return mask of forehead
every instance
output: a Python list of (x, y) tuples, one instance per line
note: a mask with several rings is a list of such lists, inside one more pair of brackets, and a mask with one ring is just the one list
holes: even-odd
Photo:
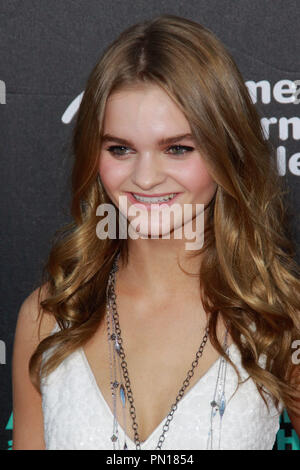
[(122, 133), (131, 134), (131, 137), (139, 135), (143, 136), (150, 133), (153, 137), (162, 138), (167, 133), (179, 134), (180, 133), (187, 133), (191, 131), (189, 123), (182, 111), (172, 98), (160, 86), (153, 84), (140, 84), (135, 86), (123, 88), (110, 95), (107, 101), (105, 112), (103, 133), (109, 133), (115, 135)]

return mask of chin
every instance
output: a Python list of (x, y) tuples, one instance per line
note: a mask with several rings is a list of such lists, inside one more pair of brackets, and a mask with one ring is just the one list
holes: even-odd
[[(179, 230), (180, 236), (177, 238), (183, 238), (184, 231), (182, 225), (180, 224), (174, 228), (174, 226), (170, 224), (170, 227), (168, 226), (157, 225), (149, 226), (141, 224), (137, 225), (138, 231), (135, 229), (135, 225), (132, 223), (132, 229), (138, 236), (138, 238), (149, 239), (158, 239), (160, 238), (169, 239), (173, 238), (174, 231)], [(129, 236), (130, 238), (130, 233)]]

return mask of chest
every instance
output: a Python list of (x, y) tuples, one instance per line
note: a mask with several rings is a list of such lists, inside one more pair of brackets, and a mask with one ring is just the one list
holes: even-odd
[[(118, 302), (119, 322), (126, 365), (130, 382), (140, 442), (146, 441), (151, 434), (168, 414), (187, 378), (188, 371), (194, 369), (186, 383), (185, 393), (193, 387), (217, 360), (220, 354), (213, 348), (208, 338), (203, 348), (203, 352), (194, 368), (192, 366), (205, 334), (206, 316), (197, 303), (188, 305), (177, 302), (147, 307), (138, 304), (134, 306), (127, 304), (126, 299)], [(99, 327), (96, 333), (83, 348), (85, 355), (98, 386), (105, 401), (113, 414), (113, 403), (110, 383), (113, 370), (110, 365), (109, 345), (106, 318)], [(123, 427), (124, 415), (127, 423), (126, 431), (131, 440), (135, 440), (128, 399), (124, 409), (117, 390), (116, 411), (118, 423)], [(117, 374), (117, 381), (125, 384), (120, 367), (116, 356), (117, 361), (115, 370)], [(225, 330), (220, 324), (218, 330), (219, 338), (222, 344)]]
[[(215, 393), (220, 362), (218, 359), (192, 389), (188, 389), (179, 404), (163, 444), (163, 450), (223, 449), (244, 450), (272, 449), (279, 426), (279, 416), (270, 401), (270, 410), (267, 409), (252, 380), (243, 381), (237, 390), (237, 376), (233, 369), (228, 365), (225, 390), (226, 408), (222, 421), (222, 427), (218, 413), (211, 419), (210, 401), (216, 398)], [(113, 414), (101, 393), (81, 348), (72, 354), (48, 377), (42, 387), (45, 447), (50, 450), (112, 449), (113, 445), (111, 440), (113, 419)], [(155, 449), (163, 429), (165, 418), (142, 444), (142, 450)], [(247, 375), (241, 366), (239, 353), (235, 345), (231, 343), (229, 355), (245, 379)], [(121, 418), (119, 430), (120, 443), (122, 448), (124, 436), (121, 428), (123, 424)], [(128, 450), (135, 450), (134, 441), (127, 437)], [(208, 434), (213, 426), (213, 438), (212, 443)], [(127, 426), (131, 428), (131, 421)]]

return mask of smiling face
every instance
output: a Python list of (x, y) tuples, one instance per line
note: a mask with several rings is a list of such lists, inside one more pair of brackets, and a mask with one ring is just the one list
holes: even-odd
[[(151, 233), (167, 234), (181, 227), (184, 204), (191, 204), (192, 212), (191, 220), (196, 214), (196, 204), (208, 204), (214, 195), (217, 185), (208, 172), (200, 153), (191, 135), (191, 129), (188, 121), (178, 106), (163, 89), (155, 85), (140, 85), (133, 88), (121, 90), (112, 94), (107, 101), (103, 131), (103, 136), (99, 162), (99, 172), (102, 183), (109, 197), (130, 222), (135, 218), (127, 212), (138, 207), (142, 211), (136, 212), (141, 223), (138, 228), (139, 234), (147, 236)], [(176, 202), (177, 212), (170, 219), (170, 226), (164, 225), (164, 220), (161, 216), (166, 207), (165, 205), (142, 204), (135, 200), (133, 194), (148, 196), (169, 195), (177, 195), (168, 202), (168, 212)], [(155, 222), (153, 218), (153, 211), (159, 211), (160, 217)], [(124, 204), (119, 201), (120, 195), (126, 198), (127, 214)], [(176, 136), (186, 136), (178, 139), (166, 141)]]

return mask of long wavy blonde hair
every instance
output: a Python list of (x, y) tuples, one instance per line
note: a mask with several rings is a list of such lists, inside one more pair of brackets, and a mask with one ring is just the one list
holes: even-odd
[[(95, 212), (99, 204), (111, 202), (103, 188), (98, 183), (98, 167), (105, 108), (108, 97), (117, 90), (142, 83), (159, 85), (177, 104), (185, 115), (211, 175), (217, 183), (217, 190), (210, 205), (204, 245), (196, 254), (204, 253), (199, 267), (201, 299), (209, 320), (210, 340), (217, 351), (231, 363), (240, 377), (238, 370), (223, 350), (216, 333), (217, 319), (223, 319), (234, 342), (240, 350), (243, 366), (252, 378), (266, 404), (264, 393), (269, 393), (276, 407), (281, 400), (286, 408), (298, 412), (296, 404), (295, 366), (292, 361), (292, 342), (300, 337), (300, 294), (299, 267), (295, 260), (295, 248), (290, 234), (288, 213), (284, 199), (287, 190), (276, 169), (274, 148), (265, 140), (258, 113), (252, 102), (242, 77), (231, 56), (212, 32), (193, 21), (172, 15), (163, 15), (128, 28), (107, 48), (89, 76), (74, 128), (73, 141), (74, 163), (72, 173), (72, 194), (71, 211), (73, 222), (58, 231), (59, 236), (54, 242), (43, 272), (43, 286), (47, 284), (47, 296), (39, 303), (41, 316), (47, 311), (53, 314), (61, 330), (41, 341), (31, 357), (29, 366), (31, 381), (40, 392), (40, 378), (49, 374), (69, 355), (92, 337), (105, 315), (105, 294), (108, 277), (116, 253), (120, 250), (123, 264), (128, 264), (127, 239), (99, 239), (96, 233), (96, 227), (100, 219)], [(54, 353), (42, 364), (42, 353), (54, 346)], [(257, 361), (262, 353), (266, 355), (266, 365), (262, 368)]]

